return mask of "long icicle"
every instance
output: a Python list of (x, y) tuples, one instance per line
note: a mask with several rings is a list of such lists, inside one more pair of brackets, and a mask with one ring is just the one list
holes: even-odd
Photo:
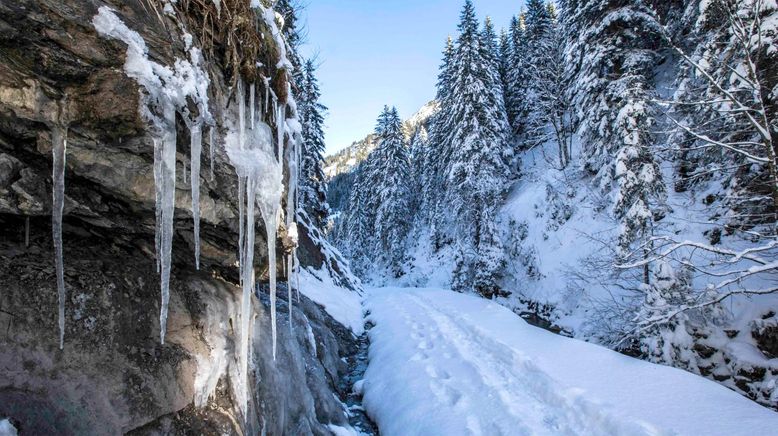
[(214, 127), (210, 127), (209, 132), (209, 149), (210, 157), (209, 155), (210, 169), (210, 180), (213, 181), (214, 179), (214, 157), (215, 153), (214, 134)]
[(161, 214), (162, 222), (160, 226), (161, 236), (160, 240), (161, 256), (161, 273), (160, 282), (161, 292), (160, 335), (162, 344), (164, 344), (167, 325), (169, 294), (169, 286), (171, 271), (171, 258), (174, 223), (176, 175), (176, 149), (175, 108), (171, 103), (164, 107), (165, 125), (163, 136), (163, 143), (161, 169), (162, 188), (160, 198), (162, 203), (156, 206), (162, 208)]
[(296, 291), (296, 295), (298, 304), (300, 303), (300, 267), (299, 260), (295, 249), (294, 260), (294, 269), (295, 281), (296, 285), (295, 287)]
[(250, 111), (250, 124), (252, 131), (255, 127), (255, 83), (251, 83), (250, 88), (249, 101)]
[(156, 267), (158, 275), (161, 271), (161, 207), (158, 206), (161, 204), (162, 188), (162, 146), (160, 142), (157, 138), (153, 138), (154, 150), (154, 158), (153, 169), (155, 185), (155, 247)]
[(271, 326), (273, 359), (276, 360), (277, 348), (277, 297), (276, 293), (277, 285), (276, 246), (276, 240), (278, 221), (278, 216), (280, 209), (276, 207), (275, 209), (268, 211), (268, 216), (263, 217), (266, 224), (266, 228), (268, 251), (268, 267), (270, 287)]
[(292, 280), (291, 280), (293, 268), (293, 255), (289, 254), (287, 257), (287, 292), (287, 299), (289, 315), (289, 325), (290, 337), (293, 337), (293, 299)]
[[(238, 170), (239, 188), (239, 240), (239, 260), (240, 282), (243, 283), (243, 276), (245, 256), (244, 245), (244, 215), (243, 211), (245, 192), (245, 180), (243, 175)], [(238, 113), (239, 133), (239, 149), (245, 150), (245, 94), (243, 80), (239, 78), (237, 86)]]
[(58, 295), (58, 305), (59, 345), (60, 349), (64, 349), (65, 317), (65, 300), (66, 296), (65, 289), (62, 232), (62, 221), (64, 206), (64, 182), (67, 140), (67, 127), (54, 125), (51, 132), (52, 142), (53, 170), (52, 177), (53, 185), (52, 224), (52, 234), (54, 243), (56, 276)]
[(238, 258), (240, 279), (240, 283), (243, 284), (243, 274), (245, 258), (244, 235), (244, 222), (245, 186), (246, 182), (244, 177), (238, 171), (238, 192), (239, 214), (239, 231)]
[(245, 232), (246, 240), (244, 249), (245, 265), (243, 269), (241, 324), (241, 364), (242, 375), (245, 379), (243, 405), (243, 410), (248, 413), (249, 387), (248, 363), (250, 358), (251, 342), (250, 336), (252, 315), (251, 304), (251, 300), (254, 288), (253, 271), (255, 215), (255, 200), (257, 184), (256, 179), (256, 175), (249, 175), (246, 182), (247, 188), (246, 218), (245, 223), (246, 227)]
[(194, 228), (195, 260), (196, 269), (200, 270), (200, 175), (202, 142), (202, 126), (199, 121), (193, 125), (190, 132), (191, 140), (191, 175), (190, 184), (191, 188), (192, 210)]

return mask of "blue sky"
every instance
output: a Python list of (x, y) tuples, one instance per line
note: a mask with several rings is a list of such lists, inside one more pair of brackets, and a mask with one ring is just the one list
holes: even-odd
[[(323, 96), (322, 101), (329, 109), (326, 124), (327, 153), (333, 153), (372, 131), (376, 119), (384, 104), (396, 106), (403, 118), (408, 117), (434, 97), (437, 74), (443, 48), (448, 34), (455, 36), (458, 17), (465, 0), (302, 0), (307, 3), (301, 15), (307, 34), (307, 41), (302, 53), (307, 57), (316, 55), (320, 64), (318, 75)], [(497, 28), (507, 27), (512, 16), (519, 13), (523, 0), (473, 0), (476, 10), (482, 19), (489, 15)]]

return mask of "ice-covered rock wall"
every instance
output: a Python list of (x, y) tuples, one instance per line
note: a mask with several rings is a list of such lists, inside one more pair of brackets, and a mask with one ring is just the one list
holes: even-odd
[[(290, 310), (283, 296), (292, 294), (262, 288), (269, 298), (257, 299), (254, 285), (270, 279), (287, 282), (281, 246), (275, 263), (275, 228), (261, 204), (281, 211), (287, 193), (289, 164), (282, 151), (294, 144), (293, 105), (284, 113), (289, 93), (284, 62), (266, 68), (270, 77), (253, 79), (262, 98), (250, 98), (250, 125), (240, 129), (235, 84), (226, 60), (206, 53), (181, 16), (199, 20), (191, 2), (133, 1), (22, 0), (0, 4), (0, 273), (0, 418), (9, 417), (22, 434), (152, 433), (163, 428), (204, 433), (326, 434), (330, 425), (346, 425), (347, 419), (332, 390), (343, 365), (339, 356), (355, 345), (351, 334), (305, 297)], [(271, 37), (255, 35), (258, 48), (284, 58), (275, 15), (263, 5), (249, 10)], [(238, 144), (237, 155), (253, 150), (269, 158), (267, 166), (254, 168), (228, 153), (230, 135), (238, 131), (250, 140), (268, 135), (273, 141)], [(319, 268), (324, 257), (314, 239), (303, 234), (300, 259)], [(260, 204), (249, 239), (248, 205)], [(283, 232), (294, 220), (278, 220)], [(274, 327), (291, 323), (295, 330)]]

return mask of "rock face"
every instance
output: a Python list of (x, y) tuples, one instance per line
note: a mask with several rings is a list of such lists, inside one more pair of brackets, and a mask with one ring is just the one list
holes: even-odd
[[(342, 405), (333, 394), (337, 380), (345, 368), (339, 357), (355, 348), (354, 337), (316, 305), (303, 297), (294, 307), (291, 333), (284, 300), (279, 303), (279, 354), (272, 360), (268, 302), (255, 300), (252, 425), (247, 429), (232, 399), (240, 293), (236, 260), (238, 234), (237, 185), (233, 170), (222, 153), (217, 153), (214, 180), (201, 175), (202, 251), (200, 271), (194, 270), (194, 237), (188, 181), (178, 169), (170, 308), (166, 344), (159, 344), (160, 290), (154, 255), (155, 211), (152, 138), (139, 112), (139, 86), (123, 72), (126, 45), (99, 37), (90, 23), (100, 6), (109, 5), (146, 40), (152, 59), (170, 65), (185, 46), (178, 29), (155, 14), (146, 1), (52, 0), (0, 1), (0, 417), (9, 416), (22, 434), (239, 434), (245, 432), (275, 434), (329, 434), (328, 424), (342, 425), (347, 422)], [(58, 349), (57, 298), (51, 230), (51, 125), (62, 112), (69, 117), (63, 238), (66, 290), (65, 350)], [(255, 248), (258, 272), (267, 271), (265, 231), (260, 221)], [(210, 92), (220, 96), (230, 95), (220, 65), (208, 65), (213, 77)], [(188, 167), (189, 139), (183, 120), (178, 121), (178, 161)], [(300, 259), (322, 259), (316, 244), (305, 244)], [(202, 175), (211, 165), (204, 153)]]

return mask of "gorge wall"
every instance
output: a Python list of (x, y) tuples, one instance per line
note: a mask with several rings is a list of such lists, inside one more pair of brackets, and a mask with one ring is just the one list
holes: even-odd
[[(244, 434), (330, 434), (329, 425), (348, 426), (343, 406), (332, 393), (346, 367), (340, 357), (356, 347), (353, 335), (303, 295), (293, 304), (291, 331), (284, 286), (278, 307), (278, 354), (274, 361), (271, 349), (269, 299), (254, 299), (250, 416), (244, 420), (236, 403), (235, 387), (241, 296), (238, 267), (239, 212), (237, 177), (221, 145), (225, 121), (235, 106), (234, 75), (227, 61), (232, 48), (206, 25), (194, 33), (196, 46), (207, 39), (212, 48), (203, 63), (210, 79), (208, 91), (216, 129), (215, 161), (208, 160), (204, 151), (200, 181), (201, 251), (199, 270), (195, 268), (195, 238), (187, 170), (191, 167), (187, 119), (176, 116), (177, 164), (170, 301), (165, 344), (160, 343), (160, 286), (155, 257), (155, 211), (154, 132), (140, 111), (143, 89), (124, 72), (127, 45), (99, 35), (91, 22), (101, 7), (107, 6), (147, 43), (150, 58), (161, 65), (174, 65), (191, 43), (183, 16), (204, 22), (217, 4), (222, 15), (237, 11), (234, 1), (210, 2), (180, 1), (175, 5), (153, 1), (19, 0), (0, 4), (0, 278), (0, 415), (9, 417), (22, 434)], [(59, 350), (56, 283), (52, 234), (52, 129), (65, 115), (68, 121), (63, 232), (65, 289), (65, 347)], [(268, 259), (264, 223), (258, 219), (255, 252), (257, 280), (267, 279)], [(302, 228), (300, 255), (303, 264), (320, 268), (325, 256)], [(284, 71), (275, 65), (265, 67), (272, 79), (269, 83), (283, 101), (286, 85)], [(274, 52), (273, 39), (260, 39), (259, 51)], [(273, 266), (285, 281), (282, 263)], [(231, 22), (256, 18), (234, 15)]]

